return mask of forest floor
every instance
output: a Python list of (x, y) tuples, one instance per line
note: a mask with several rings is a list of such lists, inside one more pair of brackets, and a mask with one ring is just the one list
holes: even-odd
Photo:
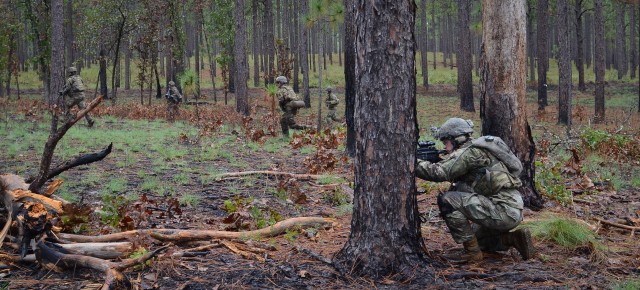
[[(268, 238), (254, 237), (233, 241), (237, 245), (266, 250), (259, 254), (267, 260), (244, 257), (224, 247), (217, 247), (188, 257), (172, 258), (171, 253), (197, 244), (173, 246), (148, 264), (124, 271), (137, 289), (380, 289), (521, 288), (637, 289), (640, 285), (640, 246), (637, 233), (599, 224), (594, 218), (617, 221), (629, 221), (629, 225), (640, 227), (640, 184), (635, 183), (640, 165), (637, 160), (607, 162), (607, 157), (583, 157), (582, 162), (593, 165), (592, 171), (584, 169), (597, 185), (588, 191), (572, 190), (568, 200), (549, 195), (543, 211), (525, 210), (525, 224), (554, 215), (581, 220), (597, 232), (598, 250), (595, 245), (568, 249), (546, 239), (535, 239), (536, 256), (524, 262), (516, 252), (486, 253), (483, 262), (455, 266), (442, 258), (442, 254), (462, 250), (451, 238), (437, 209), (436, 195), (448, 186), (418, 181), (418, 203), (423, 222), (422, 231), (426, 254), (424, 264), (417, 265), (414, 279), (400, 281), (391, 276), (378, 283), (370, 279), (343, 277), (329, 264), (309, 252), (331, 259), (349, 239), (352, 206), (349, 201), (353, 179), (352, 160), (344, 155), (344, 130), (339, 128), (323, 134), (300, 134), (287, 138), (268, 136), (277, 118), (269, 116), (270, 102), (259, 90), (251, 90), (255, 100), (256, 120), (243, 120), (234, 114), (232, 106), (200, 106), (201, 126), (196, 129), (194, 109), (184, 105), (179, 122), (169, 123), (164, 120), (164, 104), (138, 105), (135, 96), (114, 106), (107, 101), (93, 112), (98, 125), (90, 129), (81, 120), (67, 135), (56, 151), (55, 163), (83, 153), (96, 151), (113, 141), (115, 150), (102, 161), (73, 169), (61, 175), (64, 185), (57, 194), (76, 204), (75, 221), (63, 218), (65, 232), (98, 235), (133, 228), (157, 228), (235, 230), (255, 229), (290, 217), (317, 216), (335, 218), (332, 227), (287, 230), (283, 235)], [(4, 111), (0, 145), (8, 149), (0, 152), (0, 172), (27, 176), (35, 173), (48, 128), (44, 104), (28, 99), (9, 101), (0, 99)], [(0, 268), (0, 289), (99, 289), (104, 278), (101, 273), (79, 268), (58, 273), (32, 264), (11, 264)], [(477, 114), (459, 112), (453, 86), (434, 86), (427, 95), (419, 90), (418, 102), (421, 128), (440, 123), (451, 115), (477, 119)], [(553, 108), (547, 112), (530, 116), (537, 146), (544, 148), (562, 168), (570, 158), (571, 138), (560, 138), (564, 129), (555, 125)], [(638, 139), (640, 116), (622, 105), (609, 109), (608, 122), (601, 130), (621, 128), (619, 132)], [(251, 170), (269, 170), (293, 173), (323, 173), (324, 177), (314, 182), (260, 174), (219, 180), (217, 174)], [(144, 251), (158, 248), (161, 243), (148, 237), (140, 237), (132, 241)], [(589, 115), (578, 101), (575, 127), (587, 126)], [(315, 124), (315, 105), (297, 118), (300, 123)], [(609, 174), (592, 174), (605, 165), (619, 166)], [(543, 140), (557, 141), (556, 150), (545, 147)], [(430, 112), (427, 106), (444, 108), (436, 113)], [(621, 91), (634, 92), (635, 88), (621, 87)], [(1, 251), (16, 252), (5, 245)], [(267, 135), (258, 133), (262, 127)]]

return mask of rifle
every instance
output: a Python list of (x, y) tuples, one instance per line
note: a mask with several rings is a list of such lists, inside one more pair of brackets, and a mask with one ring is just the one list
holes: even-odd
[(435, 147), (435, 142), (431, 141), (418, 141), (418, 147), (416, 153), (416, 158), (422, 160), (428, 161), (432, 163), (436, 163), (442, 160), (439, 155), (447, 153), (446, 150), (437, 150)]

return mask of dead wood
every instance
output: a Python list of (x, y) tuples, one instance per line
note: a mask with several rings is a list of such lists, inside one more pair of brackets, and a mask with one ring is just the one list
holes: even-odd
[(237, 245), (229, 241), (221, 241), (222, 245), (223, 245), (233, 252), (237, 254), (239, 254), (246, 259), (250, 259), (255, 260), (262, 262), (265, 262), (265, 258), (261, 256), (254, 253), (243, 250), (238, 249)]
[(243, 172), (232, 172), (221, 174), (216, 176), (216, 181), (220, 181), (226, 179), (226, 178), (239, 177), (250, 175), (266, 175), (281, 176), (285, 176), (298, 179), (299, 180), (315, 180), (319, 179), (323, 177), (323, 175), (305, 174), (299, 174), (286, 172), (274, 171), (245, 171)]
[(166, 249), (168, 245), (162, 247), (148, 253), (138, 258), (132, 259), (127, 259), (117, 263), (93, 257), (74, 254), (62, 253), (40, 241), (37, 246), (36, 256), (39, 262), (46, 266), (56, 269), (60, 267), (62, 268), (73, 269), (80, 267), (92, 269), (105, 273), (105, 282), (102, 286), (102, 289), (131, 289), (131, 284), (129, 280), (121, 271), (132, 266), (143, 263), (155, 256), (160, 252)]
[(175, 258), (179, 258), (184, 256), (188, 256), (190, 252), (191, 253), (206, 251), (207, 251), (213, 248), (220, 247), (221, 245), (220, 241), (218, 240), (217, 240), (209, 244), (196, 247), (187, 249), (180, 251), (175, 252), (171, 254), (171, 257)]
[(47, 180), (52, 178), (69, 169), (79, 166), (88, 164), (99, 161), (105, 158), (109, 154), (111, 153), (113, 143), (110, 143), (106, 148), (99, 152), (87, 154), (80, 156), (73, 160), (65, 162), (65, 163), (49, 171), (47, 178)]
[(298, 252), (304, 253), (316, 259), (329, 265), (333, 265), (333, 264), (332, 260), (323, 256), (308, 249), (298, 246), (297, 247)]
[(98, 96), (88, 104), (86, 108), (78, 112), (75, 118), (64, 123), (61, 127), (57, 128), (58, 114), (53, 112), (53, 117), (51, 122), (50, 133), (44, 148), (38, 173), (29, 186), (30, 191), (39, 193), (41, 188), (48, 179), (50, 171), (50, 167), (56, 145), (59, 141), (73, 125), (86, 115), (89, 112), (95, 108), (102, 100), (103, 96)]
[(133, 250), (133, 244), (130, 242), (115, 242), (111, 243), (83, 243), (61, 244), (55, 244), (64, 249), (70, 253), (75, 254), (89, 256), (104, 259), (114, 259), (121, 258), (130, 254)]
[(631, 226), (625, 225), (619, 223), (608, 221), (598, 217), (595, 217), (594, 220), (595, 220), (602, 224), (628, 230), (632, 232), (631, 233), (630, 235), (633, 237), (634, 236), (636, 231), (640, 230), (640, 227)]
[(142, 229), (98, 236), (87, 236), (61, 233), (57, 235), (62, 239), (73, 242), (111, 242), (124, 240), (128, 238), (140, 235), (149, 235), (154, 238), (163, 241), (170, 241), (178, 243), (200, 240), (223, 239), (238, 239), (252, 237), (269, 237), (276, 236), (294, 228), (306, 228), (316, 226), (331, 225), (334, 221), (333, 219), (316, 217), (296, 217), (279, 222), (269, 227), (257, 230), (241, 232), (220, 231), (212, 230), (191, 230), (169, 229)]

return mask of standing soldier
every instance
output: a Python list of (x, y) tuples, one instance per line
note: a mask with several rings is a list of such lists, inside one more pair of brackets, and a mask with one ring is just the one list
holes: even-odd
[(457, 261), (478, 261), (483, 259), (482, 251), (503, 251), (515, 247), (525, 261), (534, 255), (530, 232), (526, 229), (511, 230), (520, 224), (522, 220), (523, 201), (518, 189), (522, 184), (518, 177), (522, 169), (522, 164), (500, 137), (486, 136), (473, 140), (470, 135), (474, 132), (472, 122), (459, 118), (450, 118), (433, 135), (444, 143), (448, 154), (442, 161), (435, 163), (419, 160), (415, 175), (425, 180), (438, 182), (447, 181), (453, 183), (449, 191), (439, 194), (437, 201), (440, 213), (455, 241), (463, 244), (465, 252), (461, 254), (447, 257)]
[[(71, 113), (71, 107), (76, 106), (81, 110), (85, 109), (86, 107), (84, 100), (85, 98), (84, 92), (85, 88), (81, 77), (77, 73), (77, 69), (74, 67), (68, 67), (68, 78), (63, 88), (59, 93), (63, 96), (65, 108), (64, 108), (67, 121), (73, 119), (75, 116), (75, 114)], [(92, 127), (94, 125), (94, 121), (89, 117), (89, 113), (84, 116), (88, 123), (88, 127)]]
[(168, 89), (165, 95), (167, 102), (167, 109), (168, 117), (166, 118), (172, 123), (179, 114), (179, 103), (182, 102), (182, 97), (174, 82), (170, 81), (168, 84)]
[(339, 122), (340, 122), (340, 117), (339, 119), (336, 115), (337, 111), (337, 107), (339, 103), (339, 100), (336, 95), (332, 93), (332, 88), (328, 86), (327, 91), (327, 98), (325, 101), (325, 103), (328, 109), (328, 112), (326, 118), (326, 122), (330, 125), (332, 121)]
[(292, 88), (287, 85), (288, 81), (285, 76), (278, 76), (275, 81), (278, 87), (277, 96), (279, 101), (279, 105), (283, 112), (283, 114), (280, 122), (283, 134), (284, 136), (289, 136), (289, 128), (302, 130), (308, 127), (296, 124), (294, 117), (297, 113), (298, 109), (304, 106), (304, 102), (300, 101), (295, 93)]

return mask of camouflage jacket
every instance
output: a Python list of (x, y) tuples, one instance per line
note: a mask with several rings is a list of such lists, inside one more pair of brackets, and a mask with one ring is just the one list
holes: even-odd
[(62, 94), (65, 95), (75, 96), (80, 94), (84, 92), (85, 88), (82, 79), (78, 74), (70, 76), (67, 80), (62, 90)]
[(166, 94), (167, 101), (175, 104), (179, 103), (182, 101), (182, 97), (177, 87), (173, 86), (171, 87), (170, 87)]
[(325, 101), (326, 106), (330, 109), (334, 109), (338, 106), (339, 102), (339, 100), (335, 94), (331, 93)]
[(293, 89), (286, 85), (282, 85), (278, 90), (276, 94), (277, 97), (279, 101), (279, 105), (282, 110), (286, 112), (293, 111), (296, 109), (292, 109), (287, 106), (288, 102), (295, 101), (299, 100), (296, 94), (293, 90)]
[(512, 175), (503, 163), (485, 149), (472, 146), (472, 142), (468, 141), (459, 148), (447, 156), (441, 161), (437, 163), (433, 163), (426, 161), (420, 161), (416, 169), (416, 173), (418, 177), (426, 180), (439, 182), (447, 181), (452, 183), (451, 191), (472, 192), (488, 197), (495, 203), (502, 203), (514, 208), (523, 209), (523, 203), (522, 198), (517, 189), (523, 185), (518, 177)]

